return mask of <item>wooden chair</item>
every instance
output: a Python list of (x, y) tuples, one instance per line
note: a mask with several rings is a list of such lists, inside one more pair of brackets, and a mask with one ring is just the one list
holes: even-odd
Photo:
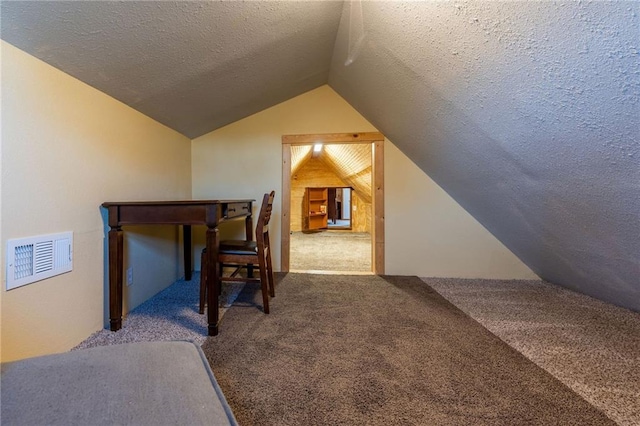
[[(264, 195), (256, 227), (256, 241), (234, 240), (224, 240), (220, 242), (217, 259), (219, 265), (220, 283), (232, 281), (249, 282), (261, 282), (263, 301), (263, 310), (265, 314), (269, 314), (269, 296), (275, 297), (274, 279), (272, 265), (269, 231), (269, 222), (271, 217), (273, 201), (275, 196), (275, 190)], [(206, 248), (202, 250), (201, 261), (200, 296), (200, 314), (204, 313), (204, 307), (206, 300)], [(229, 276), (223, 276), (223, 266), (234, 266), (236, 270)], [(259, 268), (260, 278), (253, 278), (253, 268), (256, 264)], [(236, 276), (242, 267), (247, 269), (247, 277)]]

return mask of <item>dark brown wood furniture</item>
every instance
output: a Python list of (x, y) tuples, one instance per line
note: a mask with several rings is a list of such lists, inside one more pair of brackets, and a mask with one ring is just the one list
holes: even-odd
[(314, 230), (327, 228), (327, 224), (328, 212), (327, 208), (328, 204), (328, 188), (315, 188), (307, 187), (305, 191), (304, 224), (304, 230)]
[(109, 248), (108, 258), (109, 266), (109, 293), (110, 327), (112, 331), (118, 331), (122, 326), (123, 272), (123, 226), (132, 225), (182, 225), (184, 233), (184, 261), (185, 279), (191, 280), (191, 225), (207, 225), (206, 241), (208, 268), (208, 279), (206, 285), (208, 289), (208, 305), (217, 309), (208, 309), (208, 335), (213, 336), (218, 334), (219, 313), (217, 308), (218, 304), (219, 284), (215, 270), (219, 239), (218, 225), (224, 221), (245, 217), (246, 238), (250, 241), (252, 234), (252, 200), (191, 200), (189, 201), (151, 201), (129, 202), (106, 202), (101, 205), (108, 210), (108, 223), (110, 230), (108, 234)]
[[(271, 216), (275, 191), (264, 195), (256, 227), (256, 240), (252, 241), (249, 234), (246, 240), (225, 240), (220, 243), (217, 255), (217, 271), (218, 275), (217, 284), (226, 281), (257, 282), (261, 283), (263, 302), (263, 310), (265, 314), (269, 314), (269, 296), (275, 297), (275, 285), (272, 264), (269, 231), (269, 223)], [(202, 266), (200, 292), (200, 312), (203, 312), (206, 295), (211, 291), (211, 287), (206, 285), (207, 278), (211, 268)], [(208, 256), (208, 247), (202, 250), (202, 265), (209, 263), (212, 256)], [(236, 270), (229, 276), (223, 276), (224, 266), (234, 266)], [(258, 265), (260, 278), (252, 278), (253, 265)], [(241, 268), (248, 268), (247, 277), (235, 276)]]
[(338, 215), (337, 206), (336, 200), (337, 192), (335, 187), (328, 187), (328, 198), (327, 203), (328, 207), (327, 212), (328, 210), (328, 223), (336, 223), (336, 219), (339, 219)]

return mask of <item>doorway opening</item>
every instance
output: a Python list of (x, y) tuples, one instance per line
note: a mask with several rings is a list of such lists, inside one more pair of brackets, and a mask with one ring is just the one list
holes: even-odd
[(352, 187), (337, 187), (335, 188), (328, 188), (328, 209), (327, 207), (328, 217), (327, 228), (331, 230), (352, 230), (351, 219), (351, 195)]
[[(366, 133), (296, 135), (282, 136), (283, 145), (281, 251), (281, 271), (286, 272), (299, 267), (291, 267), (291, 249), (293, 241), (297, 257), (300, 247), (311, 250), (310, 256), (317, 263), (332, 256), (329, 266), (321, 265), (324, 271), (362, 271), (384, 274), (384, 189), (383, 184), (384, 136), (376, 132)], [(349, 257), (359, 252), (361, 247), (366, 247), (365, 261), (371, 265), (363, 268), (364, 261), (356, 259), (356, 269), (349, 267)], [(324, 166), (331, 170), (335, 179), (324, 181), (319, 180)], [(341, 255), (336, 249), (340, 238), (352, 246), (345, 248)], [(316, 229), (304, 229), (310, 220)], [(321, 249), (313, 248), (313, 244), (322, 244)], [(323, 156), (323, 150), (327, 151), (328, 155)], [(309, 197), (309, 188), (314, 192)]]
[[(312, 183), (326, 183), (328, 179), (334, 183), (336, 178), (331, 179), (331, 171), (326, 167), (323, 173), (319, 173), (312, 167), (306, 167), (294, 174), (293, 178), (291, 199), (293, 204), (292, 211), (300, 207), (302, 223), (299, 230), (296, 221), (290, 222), (290, 230), (295, 231), (348, 230), (352, 230), (352, 205), (355, 210), (358, 203), (352, 203), (352, 187), (305, 187), (302, 193), (302, 186), (299, 182), (300, 172), (304, 171), (305, 178), (309, 171), (304, 169), (310, 169), (311, 173), (315, 172)], [(370, 225), (359, 225), (361, 231), (370, 232)], [(295, 205), (300, 194), (304, 194), (301, 205)], [(367, 196), (370, 191), (367, 184)]]

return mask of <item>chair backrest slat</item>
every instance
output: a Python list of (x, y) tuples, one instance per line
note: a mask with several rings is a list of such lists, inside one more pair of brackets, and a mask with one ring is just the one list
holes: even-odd
[(268, 225), (271, 217), (273, 206), (273, 201), (275, 197), (275, 191), (271, 191), (271, 192), (264, 195), (257, 223), (256, 230), (256, 238), (261, 240), (264, 238), (264, 234), (268, 233), (269, 229)]

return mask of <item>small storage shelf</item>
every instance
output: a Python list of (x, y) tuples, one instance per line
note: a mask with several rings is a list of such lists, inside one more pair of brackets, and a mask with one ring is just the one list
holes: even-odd
[(306, 202), (305, 209), (305, 229), (310, 230), (327, 228), (327, 210), (328, 188), (315, 188), (307, 187), (305, 197)]

